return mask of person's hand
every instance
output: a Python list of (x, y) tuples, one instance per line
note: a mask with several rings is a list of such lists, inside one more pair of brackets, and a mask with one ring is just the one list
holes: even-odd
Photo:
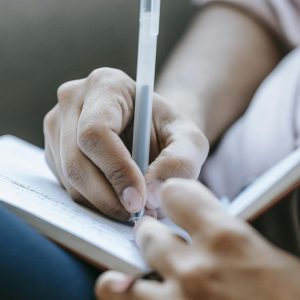
[(299, 260), (271, 245), (243, 221), (230, 217), (219, 204), (214, 196), (201, 184), (185, 180), (171, 179), (162, 187), (162, 204), (167, 215), (190, 234), (193, 243), (188, 244), (173, 234), (169, 228), (152, 218), (146, 218), (139, 223), (136, 229), (136, 240), (150, 266), (162, 276), (163, 282), (143, 280), (138, 280), (132, 285), (132, 278), (121, 273), (111, 271), (103, 274), (98, 281), (96, 287), (96, 294), (100, 300), (158, 300), (173, 299), (192, 300), (196, 299), (211, 300), (283, 300), (300, 299), (300, 264)]
[(208, 142), (196, 125), (183, 117), (160, 96), (155, 95), (153, 106), (153, 118), (150, 155), (151, 164), (144, 178), (140, 170), (131, 157), (132, 134), (133, 124), (135, 89), (135, 82), (124, 73), (118, 70), (104, 68), (93, 71), (86, 79), (73, 81), (63, 84), (58, 90), (58, 103), (46, 116), (44, 122), (45, 145), (46, 161), (53, 172), (75, 201), (92, 206), (108, 216), (122, 220), (128, 220), (129, 214), (140, 210), (146, 206), (148, 213), (155, 216), (159, 203), (157, 192), (161, 183), (170, 177), (197, 178), (201, 167), (208, 153)]

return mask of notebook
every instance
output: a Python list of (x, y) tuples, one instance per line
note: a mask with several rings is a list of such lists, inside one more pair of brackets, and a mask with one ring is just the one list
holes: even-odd
[[(115, 269), (131, 275), (135, 275), (149, 271), (149, 267), (144, 260), (133, 240), (132, 227), (109, 219), (99, 213), (75, 203), (60, 185), (45, 163), (43, 150), (13, 136), (1, 136), (0, 141), (0, 203), (14, 212), (42, 234), (86, 260), (102, 269)], [(231, 215), (245, 219), (250, 220), (262, 213), (271, 206), (275, 204), (286, 194), (300, 184), (300, 149), (298, 149), (265, 173), (229, 204), (226, 208)], [(164, 222), (178, 233), (188, 238), (187, 234), (169, 221)]]
[(132, 227), (110, 220), (99, 214), (74, 202), (59, 184), (45, 163), (43, 150), (13, 136), (2, 136), (0, 140), (0, 202), (12, 210), (34, 228), (54, 241), (69, 249), (102, 269), (116, 269), (131, 274), (136, 274), (149, 270), (133, 240)]

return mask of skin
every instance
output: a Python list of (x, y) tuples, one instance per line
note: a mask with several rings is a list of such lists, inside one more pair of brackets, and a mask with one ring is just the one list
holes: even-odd
[(237, 120), (246, 109), (259, 85), (268, 74), (277, 64), (284, 55), (279, 44), (265, 27), (264, 27), (254, 18), (233, 6), (223, 4), (219, 1), (214, 4), (208, 5), (195, 16), (189, 29), (170, 57), (159, 79), (157, 87), (157, 92), (165, 97), (171, 105), (177, 108), (200, 128), (212, 145), (217, 141), (233, 122)]
[(95, 70), (87, 78), (66, 83), (58, 89), (58, 104), (45, 116), (44, 125), (46, 160), (51, 169), (74, 200), (97, 209), (109, 217), (121, 220), (127, 220), (131, 214), (145, 207), (149, 215), (157, 216), (156, 209), (160, 207), (158, 192), (161, 183), (169, 178), (176, 177), (197, 179), (208, 150), (207, 138), (213, 145), (223, 132), (239, 117), (246, 107), (259, 83), (277, 63), (282, 54), (272, 36), (254, 20), (239, 10), (219, 4), (209, 6), (197, 15), (188, 33), (172, 55), (160, 78), (157, 89), (164, 97), (156, 95), (154, 99), (150, 165), (148, 172), (143, 176), (130, 156), (135, 90), (135, 82), (121, 71), (106, 68)]
[(62, 85), (58, 90), (58, 103), (46, 116), (44, 122), (44, 128), (46, 155), (46, 160), (51, 169), (74, 200), (97, 209), (107, 216), (121, 220), (129, 220), (129, 212), (136, 212), (146, 206), (150, 215), (157, 216), (155, 209), (159, 207), (157, 192), (161, 183), (168, 178), (177, 177), (196, 179), (208, 152), (208, 141), (196, 125), (167, 104), (161, 96), (155, 95), (153, 107), (153, 125), (151, 139), (151, 164), (144, 177), (132, 159), (130, 153), (134, 109), (135, 87), (135, 82), (121, 71), (107, 68), (103, 68), (93, 71), (86, 79), (72, 81)]
[(299, 260), (271, 245), (243, 221), (230, 217), (209, 190), (199, 183), (181, 179), (172, 179), (163, 185), (161, 193), (162, 203), (167, 216), (189, 233), (192, 239), (192, 243), (187, 243), (172, 233), (170, 229), (153, 218), (146, 218), (139, 223), (136, 229), (135, 239), (148, 263), (155, 270), (164, 278), (163, 282), (138, 280), (128, 289), (133, 279), (121, 273), (111, 271), (106, 273), (99, 278), (95, 289), (98, 299), (105, 300), (161, 300), (165, 299), (184, 300), (202, 299), (209, 300), (238, 300), (242, 299), (273, 300), (290, 300), (299, 299), (300, 293), (299, 279), (300, 273), (300, 264)]
[[(150, 214), (157, 217), (156, 209), (161, 205), (159, 191), (163, 181), (173, 177), (196, 179), (207, 154), (208, 148), (207, 139), (213, 146), (231, 124), (238, 119), (247, 107), (258, 86), (284, 55), (279, 43), (261, 23), (237, 8), (218, 3), (204, 7), (195, 17), (190, 29), (169, 59), (159, 80), (156, 91), (164, 97), (156, 95), (154, 101), (153, 127), (151, 141), (151, 164), (144, 178), (130, 157), (134, 95), (134, 82), (122, 72), (109, 69), (96, 70), (85, 79), (64, 84), (58, 91), (58, 104), (46, 117), (44, 122), (46, 158), (50, 167), (73, 198), (81, 203), (94, 207), (110, 217), (124, 220), (129, 217), (129, 212), (134, 212), (145, 206)], [(245, 223), (229, 217), (220, 206), (213, 195), (202, 186), (193, 182), (169, 181), (163, 188), (161, 196), (165, 211), (170, 218), (189, 232), (194, 244), (188, 244), (172, 234), (167, 228), (153, 219), (146, 219), (137, 227), (136, 240), (149, 264), (163, 276), (164, 283), (139, 280), (127, 291), (133, 279), (121, 273), (109, 272), (100, 277), (95, 291), (99, 299), (225, 299), (298, 299), (300, 295), (297, 279), (300, 271), (299, 261), (269, 244)], [(124, 190), (132, 186), (137, 192), (130, 202), (124, 201)]]

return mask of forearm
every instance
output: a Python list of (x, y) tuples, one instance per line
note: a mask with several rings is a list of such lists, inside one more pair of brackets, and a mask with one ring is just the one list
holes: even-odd
[(197, 15), (189, 31), (174, 52), (161, 75), (157, 88), (158, 91), (184, 114), (195, 122), (206, 135), (211, 143), (217, 140), (220, 136), (229, 126), (234, 121), (243, 113), (259, 84), (278, 62), (282, 55), (281, 50), (276, 41), (269, 32), (253, 18), (235, 8), (219, 4), (208, 6)]

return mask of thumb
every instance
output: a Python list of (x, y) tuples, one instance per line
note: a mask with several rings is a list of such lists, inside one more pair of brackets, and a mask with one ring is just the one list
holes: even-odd
[(170, 178), (174, 178), (197, 179), (199, 176), (201, 168), (208, 155), (209, 145), (207, 140), (200, 130), (190, 126), (185, 127), (181, 126), (180, 130), (174, 127), (174, 132), (168, 138), (168, 143), (158, 156), (149, 167), (145, 177), (147, 185), (147, 202), (146, 207), (149, 209), (154, 209), (160, 207), (160, 188), (163, 182)]

